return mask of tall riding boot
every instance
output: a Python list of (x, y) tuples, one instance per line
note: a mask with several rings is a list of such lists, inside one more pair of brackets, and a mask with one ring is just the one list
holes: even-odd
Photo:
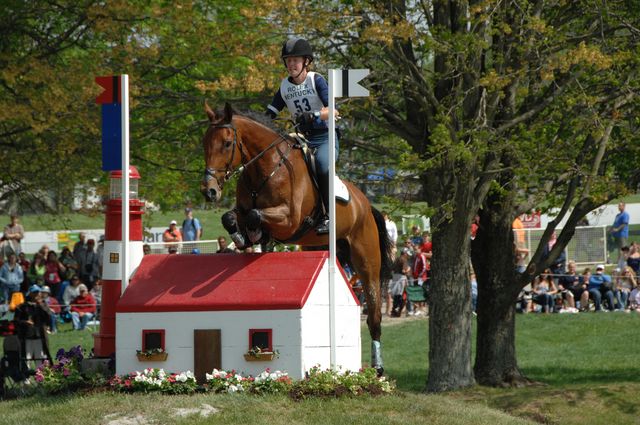
[(324, 175), (318, 175), (318, 182), (320, 193), (321, 199), (323, 203), (325, 213), (321, 220), (316, 228), (316, 234), (325, 234), (329, 233), (329, 220), (328, 216), (329, 202), (329, 186), (328, 182), (329, 178), (328, 174)]

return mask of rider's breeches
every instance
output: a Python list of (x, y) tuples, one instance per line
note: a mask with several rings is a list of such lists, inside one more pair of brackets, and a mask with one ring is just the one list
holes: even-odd
[[(315, 149), (316, 173), (324, 205), (328, 208), (329, 188), (328, 184), (329, 178), (329, 154), (328, 150), (329, 142), (329, 136), (327, 131), (319, 134), (307, 136), (308, 144), (310, 148)], [(335, 157), (337, 162), (339, 147), (339, 143), (338, 136), (336, 133), (335, 142)]]

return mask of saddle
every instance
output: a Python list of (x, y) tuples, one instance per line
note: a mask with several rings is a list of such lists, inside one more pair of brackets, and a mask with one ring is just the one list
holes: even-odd
[[(307, 141), (301, 133), (291, 133), (288, 135), (296, 141), (296, 146), (302, 150), (304, 159), (311, 179), (316, 190), (320, 192), (317, 176), (317, 172), (314, 149), (309, 148)], [(346, 203), (350, 202), (350, 194), (345, 184), (338, 176), (334, 176), (334, 188), (336, 200)], [(322, 203), (320, 200), (320, 209), (322, 209)]]

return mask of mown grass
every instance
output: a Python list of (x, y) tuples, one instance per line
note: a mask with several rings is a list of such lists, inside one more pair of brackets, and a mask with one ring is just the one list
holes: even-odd
[[(353, 399), (311, 399), (296, 403), (285, 396), (267, 396), (197, 394), (192, 396), (127, 395), (104, 392), (51, 397), (38, 396), (25, 399), (1, 402), (3, 413), (0, 417), (0, 424), (60, 424), (69, 425), (134, 423), (139, 424), (211, 424), (216, 423), (261, 424), (423, 424), (518, 424), (522, 423), (569, 424), (638, 424), (640, 415), (640, 361), (639, 314), (610, 313), (605, 314), (555, 315), (527, 315), (517, 317), (517, 350), (521, 369), (537, 384), (523, 388), (488, 388), (479, 386), (439, 395), (422, 394), (426, 379), (428, 364), (428, 319), (397, 319), (384, 321), (383, 342), (386, 375), (398, 383), (398, 395), (377, 398), (365, 397)], [(67, 324), (61, 331), (50, 338), (52, 351), (80, 344), (89, 348), (93, 343), (90, 331), (71, 331)], [(205, 404), (220, 410), (205, 419), (196, 413), (184, 418), (177, 416), (178, 408), (198, 408)], [(369, 337), (363, 325), (363, 362), (369, 359)]]

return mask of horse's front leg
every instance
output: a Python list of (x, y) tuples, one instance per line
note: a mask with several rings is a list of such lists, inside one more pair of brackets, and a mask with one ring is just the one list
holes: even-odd
[(246, 237), (241, 231), (238, 226), (238, 222), (237, 211), (234, 209), (223, 214), (222, 218), (222, 222), (223, 226), (229, 234), (235, 245), (238, 249), (242, 249), (246, 248)]
[[(289, 208), (285, 206), (280, 206), (276, 207), (270, 207), (262, 209), (252, 209), (244, 218), (244, 222), (247, 235), (252, 243), (257, 243), (263, 240), (263, 236), (270, 238), (270, 234), (273, 234), (273, 230), (285, 226), (290, 226), (289, 215)], [(269, 235), (264, 235), (264, 233), (269, 233)]]

